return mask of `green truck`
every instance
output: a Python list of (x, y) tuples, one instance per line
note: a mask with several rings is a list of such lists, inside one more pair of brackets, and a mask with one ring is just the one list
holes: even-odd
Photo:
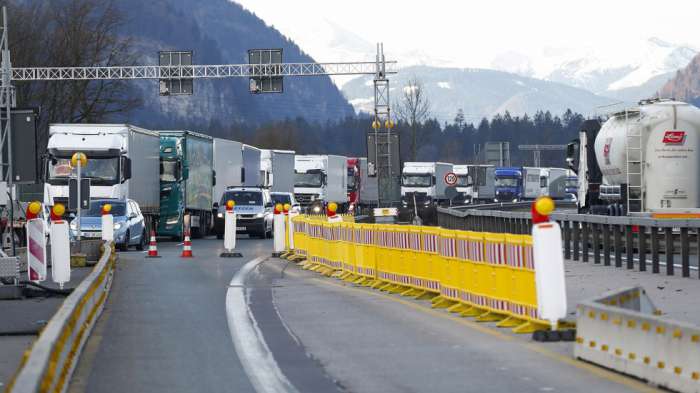
[(160, 131), (160, 218), (158, 226), (158, 235), (182, 239), (184, 235), (186, 223), (186, 216), (189, 216), (189, 224), (192, 237), (197, 238), (209, 235), (213, 221), (212, 214), (213, 200), (212, 196), (215, 183), (215, 176), (213, 156), (213, 138), (204, 134), (188, 131)]

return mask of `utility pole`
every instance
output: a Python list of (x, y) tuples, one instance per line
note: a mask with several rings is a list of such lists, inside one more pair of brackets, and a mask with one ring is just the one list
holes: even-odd
[(383, 51), (383, 44), (377, 44), (376, 71), (374, 78), (374, 117), (371, 134), (368, 140), (368, 152), (373, 152), (375, 156), (367, 158), (373, 160), (378, 182), (379, 200), (379, 206), (391, 206), (400, 202), (400, 165), (399, 142), (398, 134), (393, 129), (395, 125), (391, 118), (390, 97), (390, 88), (389, 81), (386, 76), (386, 63)]
[(2, 171), (2, 177), (0, 181), (6, 182), (8, 191), (9, 209), (9, 216), (8, 223), (10, 230), (12, 249), (12, 254), (16, 256), (16, 248), (13, 228), (14, 218), (14, 200), (12, 156), (11, 114), (11, 110), (16, 104), (14, 87), (12, 86), (11, 61), (9, 46), (8, 25), (6, 6), (2, 6), (2, 36), (0, 40), (0, 71), (2, 74), (0, 77), (0, 104), (2, 113), (0, 116), (0, 123), (2, 123), (2, 128), (0, 131), (0, 168)]

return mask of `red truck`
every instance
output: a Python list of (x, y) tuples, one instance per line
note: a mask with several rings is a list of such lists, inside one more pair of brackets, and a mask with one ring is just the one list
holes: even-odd
[(347, 180), (348, 210), (351, 213), (355, 212), (359, 205), (360, 201), (361, 178), (360, 169), (360, 158), (347, 158)]

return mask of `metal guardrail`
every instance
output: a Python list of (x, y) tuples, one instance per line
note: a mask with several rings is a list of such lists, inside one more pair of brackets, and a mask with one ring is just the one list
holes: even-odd
[[(591, 215), (563, 212), (555, 212), (550, 217), (562, 226), (565, 259), (587, 262), (592, 258), (595, 263), (630, 269), (647, 270), (650, 263), (652, 273), (660, 273), (663, 265), (666, 275), (674, 275), (679, 267), (683, 277), (690, 277), (692, 271), (699, 268), (690, 264), (691, 255), (698, 256), (700, 232), (700, 219), (655, 219), (646, 217), (606, 216)], [(438, 208), (438, 225), (444, 228), (484, 232), (523, 234), (530, 234), (532, 225), (531, 214), (527, 212), (471, 209)]]
[(84, 345), (102, 310), (111, 286), (116, 254), (113, 249), (113, 244), (104, 243), (103, 251), (98, 263), (92, 271), (65, 300), (60, 308), (45, 327), (27, 355), (23, 359), (15, 378), (9, 383), (5, 392), (9, 393), (64, 392), (68, 389), (68, 383)]
[(577, 307), (577, 335), (574, 353), (575, 357), (646, 380), (657, 385), (681, 392), (694, 393), (700, 392), (700, 326), (675, 321), (661, 317), (641, 286), (606, 293), (599, 298), (581, 303)]

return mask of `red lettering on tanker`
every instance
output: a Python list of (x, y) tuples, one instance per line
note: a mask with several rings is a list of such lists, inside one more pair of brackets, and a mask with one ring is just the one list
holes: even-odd
[(662, 142), (665, 144), (683, 144), (685, 137), (686, 133), (683, 131), (666, 131), (663, 138)]
[(612, 138), (606, 138), (603, 150), (603, 155), (605, 160), (605, 164), (607, 165), (611, 165), (610, 156), (610, 151), (612, 142)]

